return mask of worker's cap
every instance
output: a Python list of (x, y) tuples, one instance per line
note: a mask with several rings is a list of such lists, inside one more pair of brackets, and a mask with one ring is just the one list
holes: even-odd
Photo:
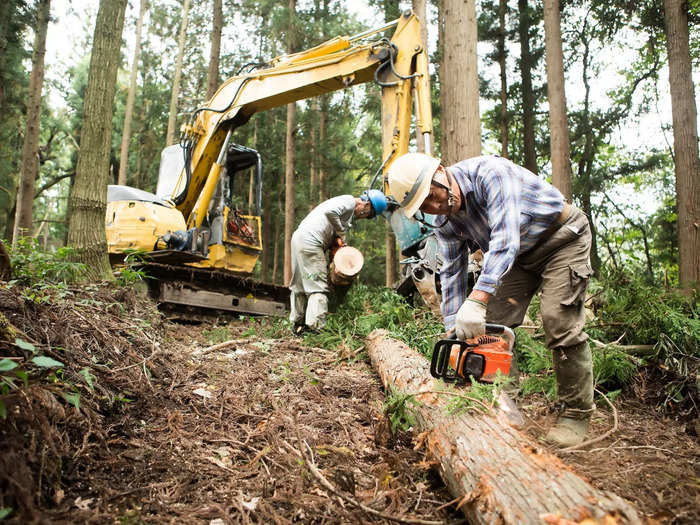
[(401, 206), (405, 215), (410, 218), (416, 213), (429, 193), (432, 179), (440, 163), (440, 160), (422, 153), (406, 153), (395, 160), (388, 169), (388, 192)]
[(368, 201), (370, 202), (374, 212), (374, 216), (379, 215), (384, 212), (387, 208), (387, 202), (386, 197), (382, 191), (374, 189), (369, 189), (364, 192), (360, 197), (363, 201)]

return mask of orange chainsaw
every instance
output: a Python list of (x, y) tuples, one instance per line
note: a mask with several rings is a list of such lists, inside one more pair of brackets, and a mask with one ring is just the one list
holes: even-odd
[(440, 340), (435, 344), (431, 360), (430, 372), (433, 377), (441, 379), (447, 382), (470, 382), (471, 378), (478, 381), (492, 383), (498, 371), (503, 375), (509, 375), (512, 358), (515, 335), (511, 329), (502, 325), (492, 324), (485, 324), (486, 334), (464, 341), (449, 338)]

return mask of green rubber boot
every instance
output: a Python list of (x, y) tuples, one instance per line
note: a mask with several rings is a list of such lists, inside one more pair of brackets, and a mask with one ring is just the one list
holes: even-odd
[(560, 416), (557, 420), (556, 424), (552, 427), (543, 439), (547, 443), (561, 448), (565, 448), (582, 443), (588, 430), (590, 422), (590, 417), (580, 419), (576, 419), (568, 417)]

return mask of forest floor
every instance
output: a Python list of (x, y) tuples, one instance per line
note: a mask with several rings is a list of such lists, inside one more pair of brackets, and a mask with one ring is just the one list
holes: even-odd
[[(250, 336), (249, 322), (222, 317), (188, 324), (164, 320), (148, 301), (124, 290), (72, 289), (43, 301), (0, 285), (0, 356), (22, 361), (37, 352), (66, 363), (62, 372), (31, 379), (27, 390), (11, 390), (2, 396), (8, 416), (0, 431), (0, 509), (10, 509), (9, 522), (118, 523), (393, 523), (360, 508), (356, 502), (409, 523), (464, 523), (463, 517), (423, 449), (416, 450), (410, 431), (392, 435), (384, 409), (385, 396), (379, 380), (363, 352), (305, 347), (302, 339)], [(619, 431), (587, 449), (559, 456), (599, 489), (610, 490), (633, 502), (650, 523), (700, 523), (700, 444), (696, 430), (647, 405), (645, 393), (659, 387), (640, 376), (634, 389), (616, 399)], [(537, 395), (517, 400), (528, 422), (524, 431), (537, 441), (554, 419), (549, 402)], [(591, 435), (601, 435), (613, 425), (610, 410), (602, 405), (595, 416)], [(80, 409), (67, 402), (70, 392), (81, 394)], [(232, 339), (238, 342), (213, 350), (213, 342)], [(31, 349), (11, 344), (12, 337), (30, 343)], [(313, 461), (320, 474), (314, 474), (305, 461)]]

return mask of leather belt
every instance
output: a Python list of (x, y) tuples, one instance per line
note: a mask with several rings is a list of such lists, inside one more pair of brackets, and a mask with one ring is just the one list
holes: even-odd
[(571, 215), (573, 206), (565, 201), (562, 210), (552, 223), (541, 235), (535, 245), (527, 252), (530, 252), (541, 246), (545, 242), (557, 231), (562, 227)]

